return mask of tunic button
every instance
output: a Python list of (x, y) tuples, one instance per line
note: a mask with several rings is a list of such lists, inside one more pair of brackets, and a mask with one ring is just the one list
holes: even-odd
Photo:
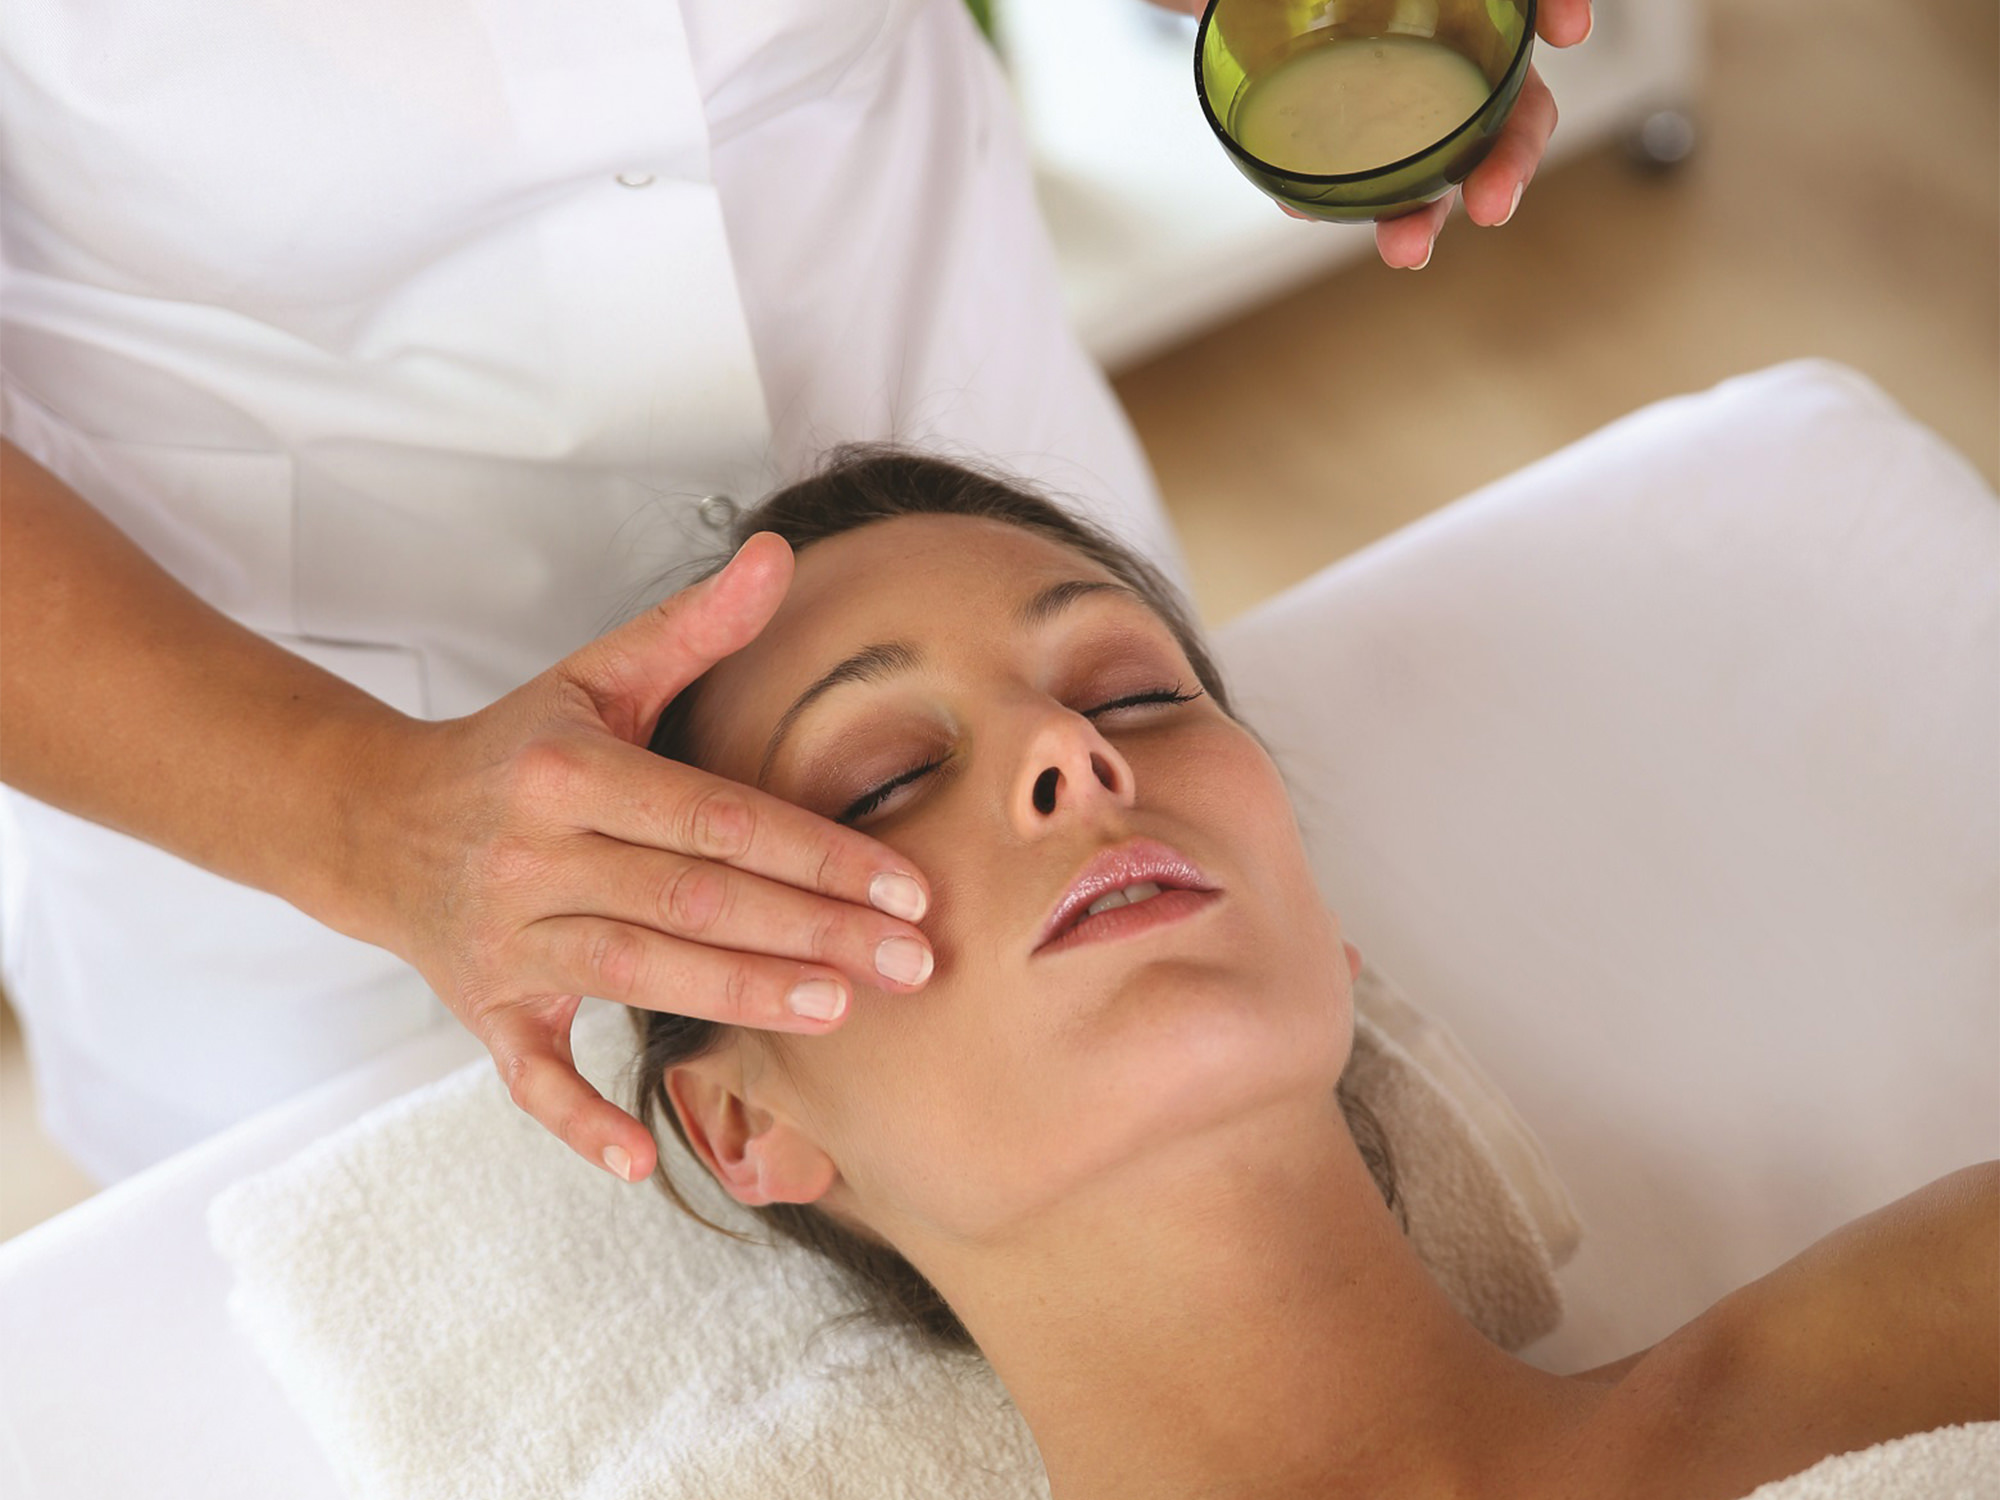
[(704, 497), (697, 503), (702, 520), (714, 530), (726, 531), (738, 517), (739, 508), (733, 498), (727, 495), (717, 494)]
[(629, 188), (641, 188), (651, 185), (656, 179), (654, 174), (642, 172), (622, 172), (614, 178), (619, 185)]

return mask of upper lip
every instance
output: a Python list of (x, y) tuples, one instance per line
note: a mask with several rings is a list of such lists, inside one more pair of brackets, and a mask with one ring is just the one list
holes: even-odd
[(1093, 855), (1070, 884), (1044, 924), (1036, 946), (1037, 951), (1067, 931), (1083, 915), (1089, 904), (1106, 894), (1135, 884), (1150, 882), (1167, 889), (1206, 891), (1215, 889), (1198, 866), (1174, 848), (1149, 838), (1134, 838)]

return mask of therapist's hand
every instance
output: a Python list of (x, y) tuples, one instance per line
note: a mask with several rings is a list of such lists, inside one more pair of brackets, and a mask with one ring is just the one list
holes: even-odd
[[(1376, 224), (1377, 251), (1387, 266), (1420, 270), (1429, 263), (1436, 241), (1455, 200), (1463, 194), (1468, 218), (1480, 226), (1498, 227), (1511, 219), (1543, 156), (1557, 121), (1557, 108), (1550, 90), (1531, 66), (1516, 103), (1491, 151), (1461, 186), (1416, 212)], [(1541, 41), (1558, 48), (1580, 44), (1589, 36), (1593, 23), (1592, 0), (1540, 0), (1536, 29)], [(1207, 0), (1154, 0), (1167, 8), (1199, 15), (1207, 9)]]
[(428, 725), (411, 720), (377, 761), (392, 784), (367, 843), (390, 863), (377, 874), (391, 911), (373, 936), (409, 960), (487, 1048), (516, 1103), (588, 1160), (634, 1181), (653, 1170), (654, 1140), (629, 1113), (602, 1098), (573, 1065), (569, 1028), (584, 995), (742, 1026), (815, 1033), (837, 1026), (856, 984), (909, 992), (929, 978), (930, 946), (913, 923), (929, 903), (926, 882), (908, 860), (873, 839), (752, 789), (655, 755), (644, 747), (662, 706), (716, 661), (748, 644), (772, 617), (790, 582), (793, 555), (779, 537), (759, 533), (722, 572), (595, 642), (472, 717)]

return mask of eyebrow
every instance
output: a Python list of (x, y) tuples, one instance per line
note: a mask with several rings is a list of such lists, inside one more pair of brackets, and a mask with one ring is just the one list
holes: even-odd
[[(885, 642), (866, 646), (841, 661), (809, 685), (780, 717), (767, 743), (755, 784), (762, 787), (784, 741), (806, 710), (829, 691), (845, 684), (874, 682), (919, 669), (925, 661), (921, 648), (905, 642)], [(1016, 609), (1016, 620), (1026, 627), (1043, 624), (1083, 598), (1106, 591), (1140, 597), (1124, 584), (1105, 581), (1068, 580), (1045, 587)]]
[(813, 703), (833, 689), (846, 684), (879, 681), (891, 676), (916, 670), (923, 664), (923, 653), (919, 648), (904, 642), (887, 642), (866, 646), (841, 661), (806, 688), (780, 718), (769, 739), (760, 767), (756, 784), (762, 786), (784, 740), (798, 720)]
[(1081, 599), (1097, 593), (1112, 592), (1127, 594), (1136, 599), (1138, 595), (1125, 584), (1107, 581), (1071, 580), (1049, 585), (1017, 608), (1017, 620), (1026, 627), (1042, 624)]

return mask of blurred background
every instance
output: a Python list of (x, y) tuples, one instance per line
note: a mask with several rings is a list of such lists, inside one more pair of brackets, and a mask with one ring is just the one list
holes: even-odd
[[(1092, 139), (1041, 58), (1053, 14), (1068, 7), (1114, 14), (1132, 30), (1173, 31), (1130, 0), (998, 0), (1001, 45), (1023, 47), (1024, 103), (1044, 163), (1044, 194), (1084, 334), (1107, 362), (1153, 463), (1193, 567), (1201, 607), (1211, 625), (1424, 515), (1646, 403), (1786, 359), (1817, 355), (1853, 364), (2000, 482), (2000, 5), (1979, 0), (1598, 0), (1593, 35), (1580, 49), (1536, 53), (1563, 113), (1548, 158), (1511, 223), (1493, 231), (1455, 215), (1421, 273), (1384, 268), (1367, 231), (1287, 220), (1240, 179), (1185, 98), (1192, 29), (1161, 43), (1165, 67), (1133, 82), (1136, 106), (1170, 115), (1178, 175), (1207, 195), (1200, 232), (1218, 241), (1149, 283), (1130, 264), (1175, 257), (1161, 242), (1194, 237), (1165, 200), (1109, 247), (1104, 200), (1123, 192), (1137, 220), (1146, 185), (1130, 183), (1138, 139), (1168, 128), (1152, 118), (1127, 125), (1121, 161), (1101, 166), (1047, 133)], [(1693, 148), (1674, 166), (1637, 165), (1632, 137), (1650, 124), (1669, 155), (1678, 122), (1692, 126)], [(1188, 302), (1171, 344), (1117, 298), (1119, 279), (1147, 306)], [(1233, 277), (1242, 306), (1210, 308), (1200, 287)]]
[[(1564, 115), (1549, 157), (1510, 225), (1491, 231), (1455, 217), (1423, 272), (1391, 271), (1375, 261), (1369, 232), (1288, 220), (1234, 172), (1194, 107), (1189, 59), (1194, 28), (1137, 0), (990, 0), (994, 32), (1017, 86), (1073, 313), (1086, 340), (1108, 367), (1154, 466), (1192, 567), (1199, 606), (1211, 625), (1643, 404), (1793, 357), (1832, 357), (1864, 372), (2000, 486), (2000, 6), (1988, 0), (1599, 0), (1593, 37), (1571, 54), (1537, 54)], [(14, 1017), (0, 1005), (0, 1239), (88, 1196), (94, 1185), (40, 1135)]]

